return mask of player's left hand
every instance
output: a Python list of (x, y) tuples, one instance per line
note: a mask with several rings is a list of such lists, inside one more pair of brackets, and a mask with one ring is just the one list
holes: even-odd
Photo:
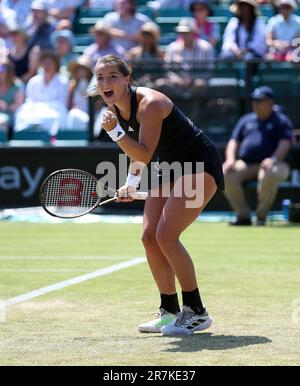
[(260, 167), (266, 171), (272, 170), (273, 166), (274, 166), (274, 162), (272, 158), (267, 158), (265, 159), (261, 162)]
[(103, 115), (101, 126), (105, 131), (110, 131), (116, 127), (117, 123), (117, 119), (113, 112), (107, 110)]

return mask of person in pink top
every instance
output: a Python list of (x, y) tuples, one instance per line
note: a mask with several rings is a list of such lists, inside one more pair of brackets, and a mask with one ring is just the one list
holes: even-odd
[(213, 15), (213, 13), (210, 2), (207, 0), (194, 0), (190, 5), (190, 10), (195, 20), (196, 24), (197, 30), (196, 34), (197, 38), (208, 41), (214, 48), (220, 39), (220, 27), (218, 23), (211, 22), (208, 18)]

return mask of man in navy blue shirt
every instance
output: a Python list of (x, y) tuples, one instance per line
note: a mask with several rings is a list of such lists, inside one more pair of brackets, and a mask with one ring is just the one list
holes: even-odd
[(229, 202), (236, 213), (236, 221), (229, 223), (232, 225), (251, 225), (250, 209), (246, 201), (242, 183), (248, 180), (257, 179), (257, 186), (258, 202), (256, 210), (257, 218), (257, 225), (265, 225), (267, 215), (275, 199), (280, 181), (286, 180), (289, 175), (289, 166), (284, 160), (291, 146), (293, 127), (291, 122), (287, 116), (279, 112), (274, 105), (274, 94), (272, 88), (263, 86), (256, 89), (251, 95), (252, 101), (253, 113), (247, 114), (239, 120), (234, 129), (231, 138), (226, 147), (226, 160), (223, 166), (225, 178), (225, 194)]

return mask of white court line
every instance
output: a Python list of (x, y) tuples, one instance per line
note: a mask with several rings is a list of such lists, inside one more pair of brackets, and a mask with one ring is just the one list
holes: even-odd
[(78, 272), (89, 272), (89, 270), (87, 269), (0, 269), (0, 273), (59, 273)]
[(113, 272), (121, 270), (131, 266), (146, 262), (146, 258), (142, 257), (139, 257), (134, 259), (124, 262), (102, 269), (71, 279), (48, 286), (13, 298), (11, 298), (5, 301), (6, 305), (12, 305), (20, 303), (43, 295), (52, 292), (56, 291), (63, 288), (90, 280), (98, 277), (107, 275)]
[(23, 261), (40, 260), (44, 261), (51, 260), (71, 260), (69, 261), (76, 260), (82, 261), (85, 260), (93, 260), (98, 261), (96, 260), (102, 261), (100, 260), (109, 261), (109, 260), (114, 261), (127, 260), (131, 257), (129, 256), (6, 256), (0, 256), (0, 261), (16, 261), (20, 260)]

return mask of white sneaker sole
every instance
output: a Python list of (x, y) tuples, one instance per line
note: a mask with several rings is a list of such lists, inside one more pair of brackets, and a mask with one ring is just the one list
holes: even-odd
[(138, 331), (141, 333), (161, 333), (161, 328), (157, 329), (158, 328), (144, 327), (138, 327)]
[(161, 331), (163, 335), (168, 336), (173, 336), (178, 335), (189, 336), (193, 334), (194, 332), (198, 331), (202, 331), (207, 329), (210, 328), (213, 322), (213, 319), (209, 317), (206, 321), (201, 324), (200, 326), (193, 330), (190, 330), (186, 329), (185, 332), (179, 330), (177, 331), (175, 330), (171, 331), (167, 331), (163, 330)]

